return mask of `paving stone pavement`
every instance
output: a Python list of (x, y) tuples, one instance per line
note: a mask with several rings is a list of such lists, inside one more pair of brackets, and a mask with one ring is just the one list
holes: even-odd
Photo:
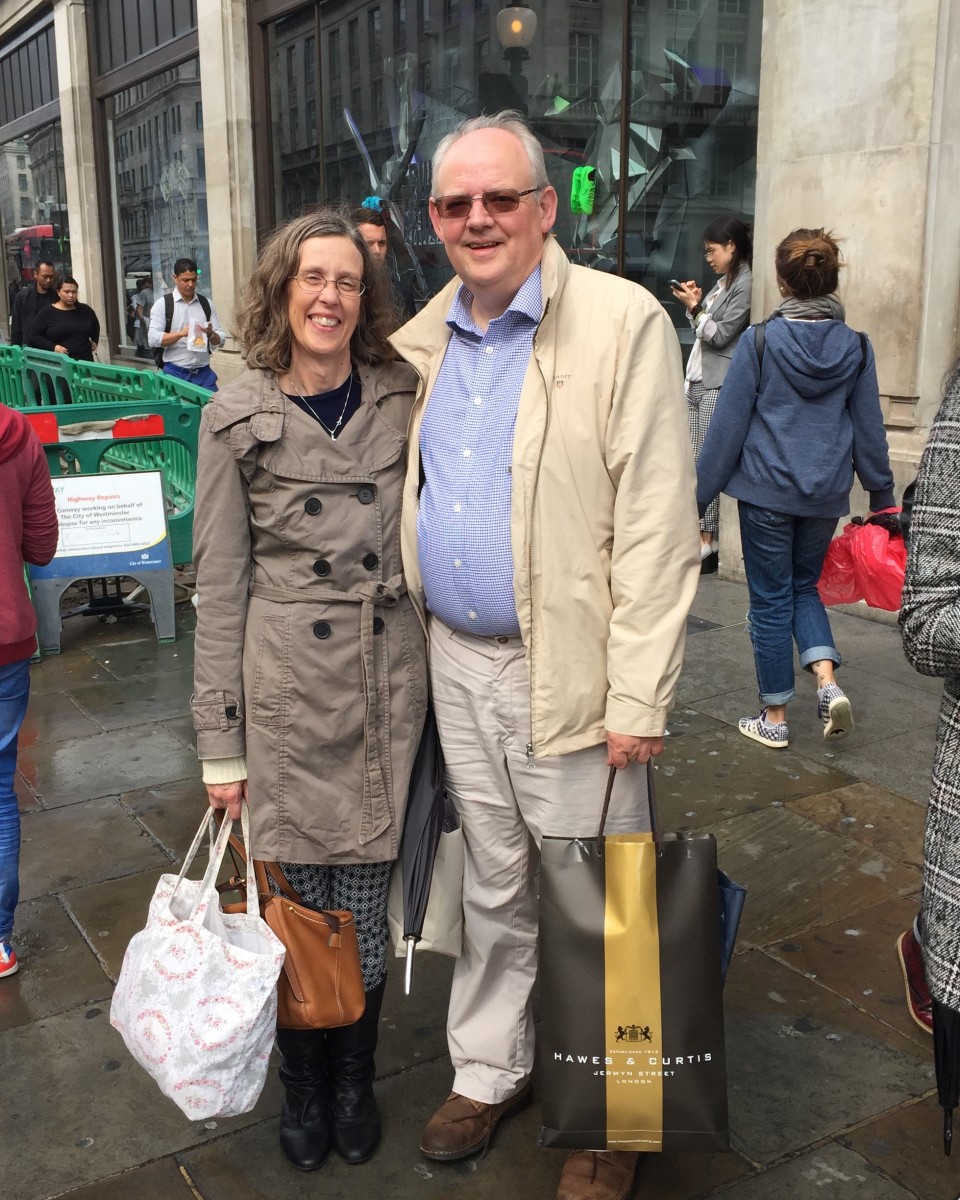
[[(907, 1016), (893, 941), (917, 910), (923, 819), (940, 697), (937, 682), (915, 675), (902, 655), (896, 628), (842, 613), (833, 620), (858, 727), (846, 743), (825, 744), (818, 729), (812, 681), (800, 677), (788, 751), (774, 753), (739, 736), (735, 720), (756, 708), (743, 585), (706, 576), (693, 609), (679, 697), (658, 774), (662, 824), (713, 831), (725, 869), (750, 889), (740, 940), (725, 992), (732, 1151), (709, 1156), (648, 1155), (642, 1163), (635, 1195), (646, 1200), (803, 1200), (822, 1195), (857, 1200), (956, 1200), (960, 1168), (942, 1155), (930, 1040)], [(181, 605), (176, 644), (159, 646), (144, 615), (107, 625), (84, 617), (67, 622), (61, 654), (34, 667), (31, 705), (22, 735), (18, 790), (23, 816), (22, 895), (16, 939), (23, 970), (0, 985), (0, 1196), (4, 1200), (320, 1200), (553, 1199), (564, 1153), (537, 1148), (537, 1105), (501, 1125), (489, 1154), (445, 1167), (420, 1157), (419, 1131), (451, 1083), (443, 1028), (452, 962), (422, 954), (412, 998), (402, 996), (399, 969), (392, 973), (383, 1010), (378, 1088), (385, 1128), (383, 1147), (371, 1163), (352, 1169), (333, 1157), (316, 1175), (297, 1174), (284, 1160), (275, 1137), (281, 1094), (274, 1070), (254, 1111), (230, 1120), (191, 1124), (133, 1062), (108, 1020), (110, 996), (127, 941), (142, 925), (155, 882), (188, 845), (203, 803), (189, 717), (193, 609)]]

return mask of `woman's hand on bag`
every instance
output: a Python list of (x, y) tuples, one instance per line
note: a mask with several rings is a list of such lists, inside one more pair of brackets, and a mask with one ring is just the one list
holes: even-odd
[(226, 809), (228, 817), (237, 821), (240, 817), (241, 803), (247, 799), (247, 780), (241, 780), (230, 783), (222, 784), (205, 784), (211, 808)]
[(607, 765), (620, 769), (626, 768), (630, 762), (646, 763), (650, 758), (661, 754), (664, 748), (664, 737), (640, 737), (608, 732), (606, 737), (608, 752)]

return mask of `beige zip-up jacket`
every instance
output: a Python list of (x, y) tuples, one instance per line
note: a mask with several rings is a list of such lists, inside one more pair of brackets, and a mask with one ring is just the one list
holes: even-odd
[[(645, 737), (662, 736), (681, 668), (687, 616), (699, 581), (699, 542), (694, 471), (687, 427), (679, 343), (666, 312), (648, 291), (624, 279), (571, 265), (552, 236), (545, 240), (541, 268), (545, 308), (520, 396), (513, 446), (511, 531), (516, 608), (530, 667), (532, 751), (536, 757), (568, 753), (605, 741), (606, 731)], [(417, 612), (425, 620), (416, 535), (421, 471), (419, 449), (420, 425), (451, 334), (445, 321), (460, 281), (454, 280), (392, 338), (395, 345), (421, 377), (410, 426), (401, 533), (404, 572)]]

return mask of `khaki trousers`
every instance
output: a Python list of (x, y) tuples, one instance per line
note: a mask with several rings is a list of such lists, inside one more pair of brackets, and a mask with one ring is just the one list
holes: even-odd
[[(535, 884), (542, 836), (596, 836), (608, 773), (606, 744), (562, 756), (527, 759), (530, 736), (530, 689), (525, 650), (520, 638), (479, 638), (456, 632), (434, 617), (430, 618), (430, 669), (433, 700), (445, 759), (447, 789), (462, 819), (465, 854), (463, 894), (464, 920), (463, 953), (455, 965), (448, 1018), (448, 1047), (455, 1070), (454, 1091), (483, 1103), (498, 1103), (514, 1095), (530, 1075), (535, 1057), (531, 994), (537, 971), (538, 898)], [(616, 779), (607, 824), (608, 832), (632, 832), (647, 828), (645, 767), (633, 763)]]

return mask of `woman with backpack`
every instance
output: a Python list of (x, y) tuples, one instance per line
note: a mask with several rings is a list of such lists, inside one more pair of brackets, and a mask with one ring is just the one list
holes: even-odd
[(837, 239), (823, 229), (797, 229), (776, 248), (775, 263), (782, 302), (767, 321), (743, 334), (733, 356), (698, 463), (698, 503), (701, 514), (721, 491), (738, 499), (743, 560), (750, 596), (749, 627), (756, 666), (761, 712), (738, 721), (741, 734), (777, 750), (790, 744), (786, 708), (795, 695), (793, 641), (797, 645), (801, 666), (816, 678), (818, 714), (827, 740), (845, 738), (853, 728), (851, 704), (834, 677), (841, 662), (817, 585), (826, 553), (840, 517), (848, 513), (854, 472), (868, 494), (872, 513), (894, 506), (893, 481), (880, 405), (874, 353), (867, 339), (844, 324), (844, 308), (836, 294), (841, 262)]

